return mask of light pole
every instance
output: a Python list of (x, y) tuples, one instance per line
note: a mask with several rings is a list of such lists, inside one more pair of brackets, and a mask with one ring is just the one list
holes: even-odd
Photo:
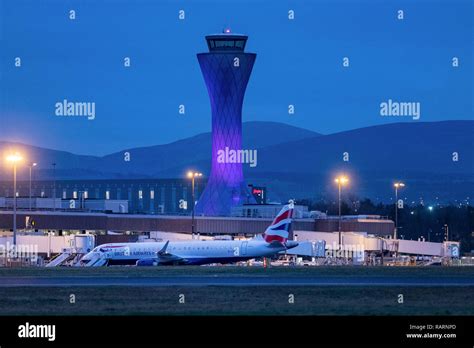
[(202, 175), (202, 173), (190, 171), (187, 173), (187, 177), (191, 179), (192, 185), (192, 226), (191, 233), (192, 231), (192, 236), (194, 236), (195, 228), (195, 178), (197, 177), (201, 177)]
[(56, 209), (55, 200), (56, 202), (56, 163), (52, 163), (53, 169), (53, 211), (57, 210)]
[(342, 240), (341, 237), (341, 194), (342, 186), (347, 184), (349, 180), (346, 176), (341, 175), (334, 180), (338, 185), (338, 209), (339, 213), (338, 226), (338, 231), (339, 249), (341, 249)]
[(29, 209), (31, 212), (32, 208), (32, 201), (31, 203), (32, 197), (32, 171), (33, 167), (37, 166), (37, 163), (30, 163), (29, 166)]
[(394, 239), (397, 239), (398, 221), (398, 189), (401, 188), (405, 187), (405, 184), (401, 182), (396, 182), (395, 184), (394, 182), (395, 194), (395, 224), (394, 235)]
[(17, 193), (16, 195), (17, 187), (17, 166), (18, 162), (22, 161), (22, 156), (16, 153), (17, 154), (12, 154), (7, 156), (6, 160), (11, 163), (12, 163), (13, 167), (13, 186), (14, 190), (13, 195), (13, 246), (15, 249), (16, 245), (16, 240), (17, 226), (16, 222), (17, 208)]

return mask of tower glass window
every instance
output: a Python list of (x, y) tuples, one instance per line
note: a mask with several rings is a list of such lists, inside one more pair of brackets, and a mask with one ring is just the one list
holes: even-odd
[(248, 37), (243, 35), (237, 35), (226, 33), (223, 34), (206, 36), (208, 47), (210, 52), (220, 52), (218, 51), (227, 52), (242, 52), (244, 51), (247, 40)]
[(209, 39), (208, 42), (209, 47), (211, 51), (224, 50), (230, 50), (243, 51), (245, 46), (245, 40), (240, 40), (242, 39), (237, 40), (221, 39)]

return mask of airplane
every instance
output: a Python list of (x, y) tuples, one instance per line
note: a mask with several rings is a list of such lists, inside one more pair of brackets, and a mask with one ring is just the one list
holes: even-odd
[(294, 208), (294, 203), (286, 204), (262, 235), (258, 235), (254, 238), (246, 241), (229, 240), (218, 241), (214, 240), (208, 241), (197, 241), (199, 240), (172, 242), (168, 241), (164, 242), (119, 243), (105, 244), (96, 247), (79, 261), (79, 265), (88, 267), (112, 265), (127, 265), (146, 266), (169, 265), (201, 265), (217, 263), (232, 263), (262, 257), (270, 257), (280, 252), (296, 247), (298, 243), (294, 241), (288, 240), (289, 232), (291, 226)]

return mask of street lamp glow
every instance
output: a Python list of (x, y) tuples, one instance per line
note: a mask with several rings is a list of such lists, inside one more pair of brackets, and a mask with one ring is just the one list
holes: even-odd
[(432, 205), (431, 207), (430, 205), (428, 208), (429, 211), (432, 211), (433, 209)]
[(192, 178), (201, 177), (202, 175), (202, 173), (190, 171), (187, 173), (187, 177), (191, 179)]
[(13, 154), (7, 155), (6, 160), (9, 162), (14, 164), (19, 162), (23, 160), (23, 157), (17, 153)]
[(345, 176), (342, 175), (340, 176), (336, 178), (335, 178), (334, 182), (338, 184), (344, 185), (348, 183), (349, 181), (349, 179)]
[(405, 187), (405, 184), (401, 182), (396, 182), (395, 184), (394, 182), (394, 187), (396, 188), (400, 188)]

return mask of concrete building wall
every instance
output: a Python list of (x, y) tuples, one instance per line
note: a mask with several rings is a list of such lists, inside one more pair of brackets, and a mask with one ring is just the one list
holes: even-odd
[[(356, 219), (344, 220), (344, 218), (341, 222), (341, 229), (344, 231), (365, 232), (369, 234), (373, 234), (379, 236), (388, 236), (393, 235), (394, 227), (394, 222), (390, 220), (384, 219)], [(338, 219), (315, 219), (315, 230), (323, 232), (329, 232), (338, 231)]]

